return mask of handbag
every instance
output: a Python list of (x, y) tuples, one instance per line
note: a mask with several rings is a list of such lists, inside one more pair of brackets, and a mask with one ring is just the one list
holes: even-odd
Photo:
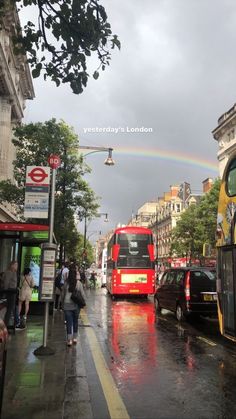
[(82, 308), (86, 306), (86, 303), (84, 298), (80, 290), (76, 288), (75, 289), (72, 293), (71, 298), (72, 301), (77, 304), (79, 308)]

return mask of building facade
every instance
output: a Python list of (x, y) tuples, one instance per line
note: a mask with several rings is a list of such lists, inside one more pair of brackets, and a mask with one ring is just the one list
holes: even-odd
[(218, 151), (217, 156), (219, 163), (219, 167), (220, 177), (222, 178), (225, 167), (231, 154), (236, 151), (236, 103), (229, 110), (219, 117), (218, 121), (218, 125), (212, 132), (214, 138), (218, 143), (219, 148)]
[[(191, 205), (198, 205), (202, 195), (210, 191), (214, 181), (210, 178), (206, 178), (202, 183), (202, 193), (196, 194), (191, 193), (190, 183), (184, 182), (180, 185), (172, 185), (169, 191), (164, 193), (162, 197), (159, 197), (155, 200), (146, 203), (139, 208), (136, 215), (133, 214), (127, 225), (139, 226), (149, 228), (153, 231), (155, 244), (156, 254), (155, 254), (158, 265), (164, 267), (171, 264), (171, 259), (176, 260), (175, 256), (170, 257), (171, 251), (171, 244), (172, 232), (176, 225), (182, 213)], [(96, 244), (97, 266), (101, 263), (102, 250), (106, 247), (113, 231), (111, 231), (105, 236), (99, 239)]]
[[(16, 27), (20, 26), (19, 16), (16, 9), (9, 8), (5, 13), (1, 21), (0, 32), (0, 180), (4, 180), (9, 179), (13, 182), (13, 167), (12, 163), (15, 158), (15, 151), (13, 143), (12, 145), (13, 130), (23, 119), (26, 100), (34, 98), (34, 92), (31, 75), (27, 61), (26, 55), (22, 54), (15, 54), (12, 40), (16, 33)], [(8, 206), (4, 203), (0, 203), (0, 221), (14, 221), (15, 217), (10, 206)]]

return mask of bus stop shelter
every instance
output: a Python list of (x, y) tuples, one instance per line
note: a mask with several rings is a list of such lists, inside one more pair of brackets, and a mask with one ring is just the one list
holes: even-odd
[(41, 250), (41, 244), (49, 241), (49, 226), (41, 224), (22, 223), (0, 222), (0, 273), (5, 271), (12, 260), (17, 260), (18, 264), (18, 281), (21, 274), (25, 268), (30, 268), (33, 276), (36, 287), (33, 292), (32, 301), (38, 301), (38, 291), (40, 270)]

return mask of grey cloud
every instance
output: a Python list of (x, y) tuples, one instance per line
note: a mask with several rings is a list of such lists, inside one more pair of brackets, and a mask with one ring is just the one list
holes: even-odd
[[(112, 146), (150, 149), (154, 148), (191, 155), (216, 162), (217, 144), (210, 132), (216, 127), (218, 117), (235, 103), (235, 77), (236, 15), (235, 2), (230, 0), (148, 0), (144, 2), (140, 0), (119, 1), (103, 0), (113, 31), (118, 34), (122, 44), (122, 51), (114, 51), (110, 67), (95, 81), (91, 78), (83, 96), (74, 96), (66, 86), (57, 88), (49, 82), (45, 83), (41, 80), (35, 81), (36, 99), (27, 105), (26, 120), (46, 120), (52, 117), (61, 118), (74, 127), (80, 138), (81, 144)], [(103, 164), (104, 159), (102, 155), (87, 159), (93, 171), (88, 179), (97, 194), (102, 197), (101, 206), (103, 211), (109, 210), (110, 220), (109, 227), (113, 227), (118, 222), (126, 223), (134, 211), (147, 200), (160, 196), (172, 184), (188, 180), (196, 190), (200, 190), (202, 180), (209, 176), (218, 176), (206, 169), (177, 162), (118, 154), (115, 149), (114, 156), (117, 165), (107, 171)], [(153, 127), (153, 134), (86, 134), (82, 131), (84, 127), (114, 127), (128, 125)], [(91, 60), (91, 66), (96, 65), (96, 60)], [(101, 219), (94, 224), (101, 225)]]

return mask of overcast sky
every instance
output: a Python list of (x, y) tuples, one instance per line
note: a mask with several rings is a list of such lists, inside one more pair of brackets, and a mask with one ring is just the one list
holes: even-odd
[[(103, 165), (106, 154), (98, 153), (87, 157), (87, 163), (92, 167), (92, 173), (86, 178), (97, 195), (101, 197), (101, 212), (109, 214), (109, 223), (97, 220), (88, 226), (88, 233), (94, 240), (99, 229), (103, 233), (121, 223), (126, 224), (133, 213), (137, 213), (139, 207), (163, 194), (172, 185), (186, 181), (190, 183), (193, 191), (199, 193), (202, 189), (202, 181), (208, 177), (216, 178), (218, 174), (217, 165), (217, 157), (218, 144), (213, 138), (211, 132), (217, 125), (217, 119), (235, 103), (236, 67), (235, 51), (236, 47), (236, 0), (135, 0), (101, 0), (107, 11), (113, 32), (118, 35), (122, 45), (121, 51), (114, 51), (110, 67), (96, 81), (91, 78), (87, 88), (82, 95), (74, 95), (68, 86), (57, 87), (50, 81), (45, 83), (42, 78), (34, 80), (36, 99), (27, 103), (25, 122), (47, 121), (51, 118), (62, 119), (74, 128), (79, 136), (81, 145), (114, 147), (115, 167), (108, 167)], [(119, 133), (88, 133), (86, 128), (119, 128)], [(136, 127), (147, 127), (150, 133), (132, 133), (127, 131)]]

